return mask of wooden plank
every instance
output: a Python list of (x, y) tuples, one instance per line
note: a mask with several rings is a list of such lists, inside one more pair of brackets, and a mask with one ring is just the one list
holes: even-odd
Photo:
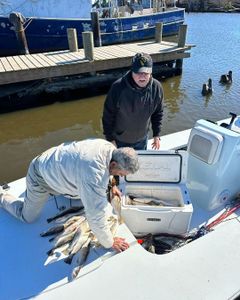
[(57, 65), (57, 64), (59, 60), (56, 58), (55, 57), (52, 53), (44, 53), (45, 58), (50, 60), (55, 64), (53, 65)]
[(95, 51), (94, 52), (94, 60), (106, 60), (107, 59), (105, 54), (103, 53), (99, 50)]
[(38, 54), (41, 59), (45, 61), (46, 61), (46, 64), (47, 62), (49, 66), (55, 66), (56, 65), (55, 62), (54, 62), (45, 55), (42, 53), (40, 53)]
[(20, 70), (21, 70), (21, 68), (17, 62), (18, 61), (15, 61), (14, 57), (9, 56), (8, 58), (7, 56), (7, 59), (12, 67), (15, 71)]
[[(94, 60), (100, 60), (98, 61), (109, 59), (109, 57), (109, 56), (106, 56), (105, 53), (99, 52), (101, 51), (98, 51), (94, 52)], [(112, 58), (112, 56), (110, 56), (110, 58)]]
[(20, 66), (22, 70), (29, 69), (29, 67), (23, 62), (19, 56), (14, 56), (14, 59), (19, 66)]
[(119, 49), (117, 53), (117, 51), (112, 51), (112, 50), (106, 53), (107, 52), (102, 52), (100, 53), (104, 55), (108, 55), (108, 54), (110, 55), (105, 57), (108, 58), (115, 58), (117, 59), (124, 56), (122, 55), (123, 54), (119, 55)]
[(0, 59), (0, 72), (5, 72), (5, 70), (3, 65)]
[(84, 52), (82, 51), (80, 52), (69, 52), (69, 55), (74, 59), (78, 61), (81, 61), (86, 60), (84, 54)]
[(33, 58), (37, 60), (42, 67), (47, 67), (53, 65), (51, 64), (47, 61), (48, 60), (43, 59), (41, 55), (39, 54), (35, 54), (31, 56), (33, 57)]
[(102, 59), (110, 59), (114, 58), (114, 57), (111, 52), (107, 49), (103, 49), (99, 48), (94, 52), (94, 56), (95, 55), (99, 57), (102, 57)]
[(65, 60), (66, 59), (68, 63), (79, 63), (79, 58), (77, 58), (73, 56), (68, 53), (64, 54), (64, 56)]
[(73, 57), (69, 55), (68, 51), (67, 53), (62, 53), (62, 54), (60, 53), (59, 52), (58, 57), (62, 59), (62, 63), (64, 64), (68, 64), (72, 62), (73, 61)]
[(6, 57), (1, 57), (3, 58), (0, 58), (1, 61), (6, 72), (7, 71), (13, 71), (13, 69), (9, 62), (8, 61)]
[(69, 64), (68, 60), (67, 62), (64, 56), (63, 58), (63, 54), (58, 53), (54, 53), (54, 55), (50, 58), (54, 58), (56, 60), (56, 64), (59, 65)]
[(23, 61), (22, 62), (26, 65), (28, 65), (26, 66), (30, 69), (35, 68), (35, 65), (33, 64), (32, 63), (28, 58), (27, 55), (20, 55), (17, 57), (21, 58), (19, 59)]
[(45, 67), (41, 65), (43, 64), (39, 63), (39, 62), (36, 58), (35, 56), (30, 54), (31, 55), (26, 55), (29, 60), (30, 62), (31, 60), (31, 62), (36, 68), (40, 68)]
[(134, 54), (136, 53), (132, 51), (127, 47), (122, 47), (122, 45), (118, 45), (117, 48), (114, 44), (112, 47), (113, 51), (117, 51), (119, 55), (132, 56), (136, 55)]

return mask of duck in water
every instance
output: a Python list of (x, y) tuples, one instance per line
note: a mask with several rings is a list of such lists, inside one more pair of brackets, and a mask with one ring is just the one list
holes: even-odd
[(204, 83), (202, 89), (202, 95), (204, 96), (212, 94), (213, 90), (212, 87), (212, 80), (213, 79), (209, 78), (207, 83)]
[(228, 84), (232, 83), (232, 71), (229, 71), (228, 74), (225, 74), (221, 75), (220, 82), (220, 83), (224, 84)]

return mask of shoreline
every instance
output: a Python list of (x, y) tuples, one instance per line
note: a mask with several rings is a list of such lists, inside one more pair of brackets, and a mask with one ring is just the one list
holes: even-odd
[(205, 0), (177, 0), (176, 3), (177, 7), (185, 8), (185, 9), (187, 13), (192, 12), (202, 12), (223, 13), (239, 13), (240, 11), (240, 1), (238, 0), (229, 1), (223, 0), (216, 1), (212, 0), (209, 1)]

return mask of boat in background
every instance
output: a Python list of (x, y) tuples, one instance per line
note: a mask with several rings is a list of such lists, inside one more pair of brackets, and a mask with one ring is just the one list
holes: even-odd
[(77, 32), (78, 44), (80, 49), (82, 46), (82, 31), (91, 31), (93, 27), (91, 17), (91, 12), (96, 11), (99, 13), (99, 22), (101, 41), (101, 45), (108, 45), (120, 43), (124, 43), (153, 38), (155, 34), (155, 27), (156, 23), (163, 22), (163, 36), (174, 35), (178, 33), (179, 27), (184, 21), (184, 9), (176, 7), (174, 0), (158, 0), (154, 1), (150, 0), (133, 0), (129, 1), (119, 0), (97, 0), (93, 4), (88, 0), (72, 0), (70, 5), (67, 0), (47, 0), (43, 1), (37, 0), (10, 0), (0, 3), (0, 55), (5, 56), (18, 54), (18, 43), (13, 25), (9, 19), (9, 15), (13, 12), (18, 12), (23, 16), (22, 21), (30, 54), (31, 53), (45, 52), (68, 49), (67, 28), (75, 28)]
[[(240, 294), (240, 279), (238, 275), (240, 264), (239, 256), (240, 240), (240, 203), (238, 198), (240, 189), (239, 173), (240, 117), (232, 114), (232, 118), (216, 123), (206, 120), (199, 120), (192, 129), (161, 137), (161, 150), (142, 151), (140, 170), (131, 177), (121, 178), (120, 183), (123, 193), (128, 190), (144, 193), (151, 191), (151, 197), (157, 197), (156, 191), (161, 194), (161, 200), (168, 201), (177, 200), (173, 206), (157, 206), (130, 205), (122, 202), (125, 222), (118, 227), (117, 235), (125, 238), (130, 244), (130, 248), (120, 254), (101, 247), (91, 248), (86, 262), (75, 280), (71, 281), (70, 276), (73, 266), (65, 263), (59, 251), (54, 260), (50, 263), (46, 253), (50, 247), (49, 241), (40, 237), (40, 233), (49, 227), (48, 218), (75, 204), (62, 196), (50, 197), (46, 204), (39, 220), (31, 225), (20, 222), (0, 208), (0, 257), (2, 258), (0, 276), (1, 299), (33, 299), (53, 300), (60, 299), (119, 300), (145, 299), (150, 300), (160, 299), (179, 300), (193, 299), (198, 300), (217, 300), (236, 299)], [(169, 232), (188, 235), (190, 232), (203, 233), (190, 242), (166, 254), (158, 255), (146, 251), (133, 234), (143, 230), (156, 233), (156, 228), (159, 233)], [(12, 194), (22, 199), (25, 189), (25, 177), (4, 186)], [(181, 158), (184, 151), (186, 160)], [(131, 212), (127, 217), (126, 211)], [(206, 229), (205, 235), (202, 229)]]

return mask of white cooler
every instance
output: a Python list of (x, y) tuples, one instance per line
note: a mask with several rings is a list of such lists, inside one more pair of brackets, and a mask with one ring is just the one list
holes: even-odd
[[(140, 169), (134, 174), (128, 175), (124, 178), (120, 178), (120, 187), (122, 194), (121, 214), (124, 221), (134, 235), (138, 236), (145, 235), (149, 233), (156, 234), (161, 233), (165, 233), (183, 235), (188, 232), (193, 209), (186, 185), (187, 157), (186, 151), (178, 151), (173, 150), (169, 151), (138, 151), (139, 157)], [(161, 202), (161, 206), (155, 205), (155, 201), (152, 205), (141, 204), (133, 205), (129, 200), (129, 196), (131, 198), (135, 197), (139, 198), (154, 199)]]

